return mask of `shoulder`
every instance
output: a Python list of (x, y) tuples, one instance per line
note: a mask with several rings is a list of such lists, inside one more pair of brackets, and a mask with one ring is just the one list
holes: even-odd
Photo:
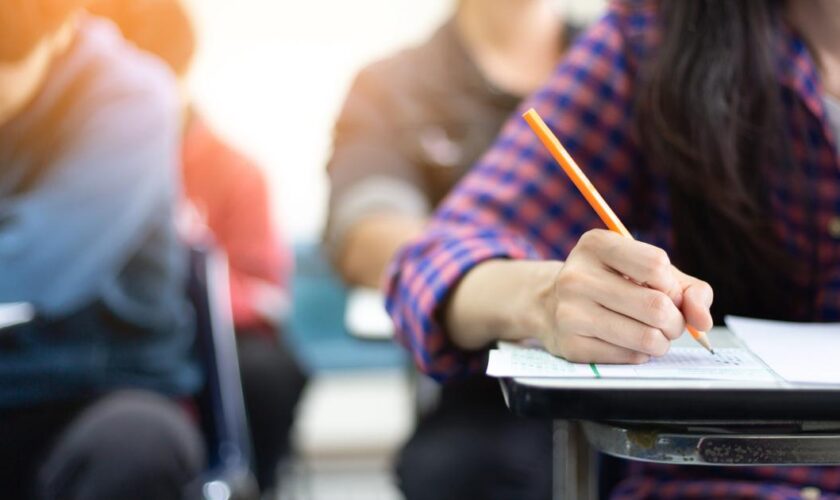
[(142, 52), (123, 40), (116, 28), (108, 21), (92, 17), (86, 17), (81, 20), (76, 41), (69, 56), (60, 69), (69, 74), (69, 79), (84, 80), (74, 97), (73, 109), (79, 112), (70, 116), (76, 120), (91, 121), (98, 118), (107, 123), (96, 123), (100, 126), (107, 125), (110, 120), (121, 129), (138, 131), (152, 129), (167, 133), (176, 131), (180, 120), (179, 115), (180, 106), (176, 80), (166, 66), (153, 57)]
[(406, 91), (411, 87), (412, 76), (418, 69), (415, 63), (415, 49), (409, 49), (373, 62), (362, 68), (355, 76), (350, 87), (345, 103), (346, 111), (354, 111), (363, 112), (372, 107), (386, 107), (393, 108), (392, 103), (404, 100)]
[(440, 27), (430, 38), (418, 45), (406, 48), (368, 64), (357, 73), (350, 88), (345, 105), (345, 112), (373, 112), (387, 109), (390, 115), (404, 119), (428, 108), (426, 102), (438, 102), (449, 93), (454, 93), (459, 85), (457, 78), (458, 72), (451, 68), (453, 55), (459, 52), (459, 47), (453, 47), (454, 42), (449, 23)]
[(547, 83), (537, 95), (548, 96), (559, 94), (567, 100), (570, 96), (587, 101), (600, 98), (592, 92), (604, 92), (603, 98), (610, 98), (609, 94), (617, 93), (628, 100), (640, 67), (654, 45), (657, 34), (656, 2), (652, 0), (612, 0), (604, 14), (578, 37)]
[(445, 41), (443, 34), (447, 28), (445, 24), (430, 38), (421, 44), (403, 49), (372, 62), (363, 68), (357, 75), (355, 79), (357, 83), (381, 88), (388, 87), (405, 87), (430, 71), (435, 64), (440, 63), (440, 57)]
[(659, 32), (658, 9), (658, 2), (654, 0), (611, 0), (608, 4), (607, 9), (601, 17), (577, 37), (572, 49), (594, 50), (596, 55), (605, 48), (619, 49), (630, 57), (632, 62), (637, 63), (640, 58), (644, 57), (657, 42)]

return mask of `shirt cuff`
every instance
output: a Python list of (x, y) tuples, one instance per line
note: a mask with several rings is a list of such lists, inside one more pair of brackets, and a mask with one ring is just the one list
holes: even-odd
[(441, 240), (435, 240), (432, 234), (425, 239), (403, 250), (389, 269), (387, 308), (395, 323), (398, 339), (412, 354), (418, 369), (439, 381), (481, 373), (485, 369), (486, 351), (469, 351), (461, 349), (450, 340), (443, 327), (442, 320), (443, 307), (454, 288), (471, 269), (485, 261), (498, 258), (521, 260), (541, 258), (531, 244), (521, 238), (511, 236), (501, 237), (475, 237), (463, 239), (456, 236)]

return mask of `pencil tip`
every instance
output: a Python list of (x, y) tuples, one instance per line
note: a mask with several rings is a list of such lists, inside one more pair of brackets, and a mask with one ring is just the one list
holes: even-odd
[(710, 351), (712, 355), (716, 355), (716, 353), (714, 349), (710, 349)]

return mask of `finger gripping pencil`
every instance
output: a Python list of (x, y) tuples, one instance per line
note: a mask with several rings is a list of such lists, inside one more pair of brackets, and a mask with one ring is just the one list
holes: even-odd
[[(535, 110), (531, 108), (523, 114), (523, 117), (540, 140), (597, 214), (609, 229), (624, 236), (632, 239), (633, 237), (564, 147)], [(701, 332), (687, 324), (686, 329), (694, 339), (714, 355), (714, 351), (705, 332)]]

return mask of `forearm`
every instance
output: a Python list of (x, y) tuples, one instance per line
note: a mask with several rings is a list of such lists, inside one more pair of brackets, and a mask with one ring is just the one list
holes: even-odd
[[(81, 159), (54, 164), (52, 174), (10, 207), (12, 221), (3, 227), (4, 241), (0, 246), (4, 256), (0, 263), (0, 274), (5, 278), (0, 285), (0, 301), (25, 300), (34, 302), (43, 314), (64, 315), (110, 291), (122, 297), (115, 287), (115, 281), (138, 275), (121, 272), (132, 260), (134, 266), (149, 266), (141, 279), (144, 287), (156, 286), (168, 278), (163, 270), (176, 250), (175, 227), (170, 222), (174, 201), (174, 181), (164, 167), (164, 159), (138, 152), (134, 156), (138, 163), (123, 162), (119, 164), (106, 158)], [(163, 167), (148, 167), (155, 161)], [(49, 234), (49, 244), (44, 244), (45, 234)], [(78, 202), (87, 197), (86, 203)]]
[(345, 237), (338, 258), (339, 271), (348, 283), (376, 288), (380, 286), (385, 271), (399, 249), (422, 232), (426, 219), (411, 216), (383, 214), (378, 214), (366, 217), (350, 228)]
[(552, 294), (556, 276), (564, 263), (556, 261), (489, 260), (477, 266), (467, 273), (454, 291), (444, 310), (444, 320), (449, 337), (459, 347), (470, 350), (482, 349), (496, 340), (520, 340), (537, 336), (537, 332), (549, 331), (554, 321), (550, 312), (554, 309), (547, 306)]

